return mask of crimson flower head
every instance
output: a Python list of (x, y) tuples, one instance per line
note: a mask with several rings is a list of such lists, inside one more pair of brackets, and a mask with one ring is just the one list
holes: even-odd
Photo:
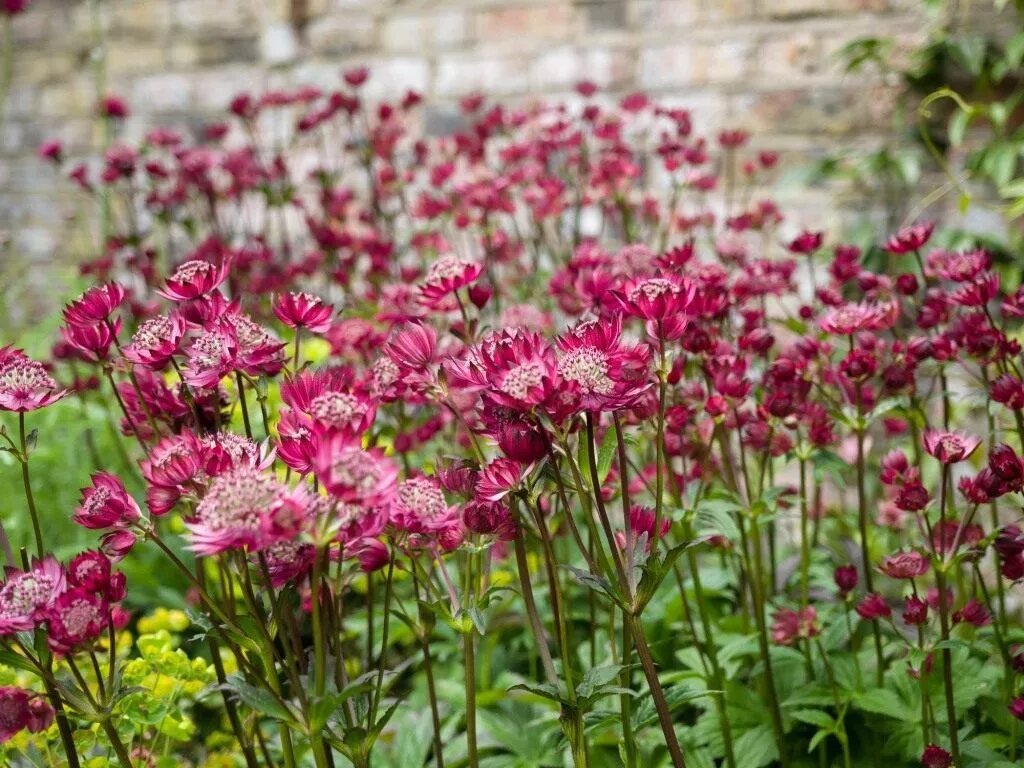
[(459, 515), (455, 508), (448, 506), (440, 485), (436, 479), (423, 476), (416, 476), (400, 483), (390, 508), (390, 520), (399, 529), (410, 533), (427, 534), (438, 533), (459, 523)]
[(349, 85), (354, 88), (358, 88), (368, 80), (370, 72), (368, 67), (364, 66), (358, 66), (347, 69), (343, 73), (343, 79)]
[(849, 303), (828, 310), (819, 320), (819, 327), (828, 334), (849, 336), (865, 331), (873, 331), (884, 330), (893, 326), (899, 315), (899, 305), (895, 303), (884, 305), (861, 303)]
[(385, 344), (384, 353), (403, 373), (422, 373), (435, 359), (437, 343), (437, 333), (431, 326), (416, 322), (409, 322), (394, 331)]
[(322, 485), (331, 496), (345, 503), (359, 504), (365, 507), (376, 507), (388, 504), (395, 495), (398, 470), (394, 462), (378, 449), (365, 450), (348, 442), (343, 435), (320, 441), (314, 464), (314, 470)]
[(50, 161), (58, 165), (62, 162), (64, 154), (64, 148), (62, 142), (58, 139), (47, 139), (37, 148), (37, 156), (42, 160)]
[(194, 259), (181, 264), (171, 276), (167, 278), (163, 289), (157, 291), (158, 294), (172, 301), (179, 302), (188, 301), (207, 294), (215, 290), (223, 283), (227, 276), (228, 264), (227, 259), (219, 266), (200, 259)]
[(950, 464), (957, 463), (966, 459), (977, 449), (981, 442), (980, 438), (968, 435), (960, 431), (950, 432), (934, 429), (927, 429), (923, 435), (923, 441), (926, 451), (943, 464)]
[(950, 768), (953, 764), (952, 755), (946, 750), (934, 744), (929, 744), (924, 748), (921, 758), (921, 765), (925, 768)]
[[(13, 16), (23, 13), (27, 8), (30, 0), (3, 0), (0, 3), (0, 11), (6, 15)], [(0, 738), (0, 742), (4, 741), (5, 739)]]
[[(631, 533), (636, 540), (644, 536), (645, 550), (649, 552), (653, 545), (656, 515), (654, 510), (649, 506), (633, 504), (630, 509), (628, 522)], [(664, 537), (670, 529), (672, 522), (670, 518), (666, 517), (660, 521), (659, 537)], [(621, 549), (626, 549), (626, 537), (621, 531), (616, 533), (616, 541)]]
[(986, 608), (979, 602), (973, 599), (969, 599), (962, 608), (954, 612), (951, 617), (954, 624), (963, 623), (968, 623), (976, 627), (981, 627), (986, 626), (991, 623), (991, 616)]
[(887, 240), (883, 247), (889, 253), (900, 255), (916, 251), (923, 247), (929, 240), (935, 227), (935, 222), (925, 222), (903, 228)]
[(264, 375), (273, 376), (280, 372), (284, 364), (283, 351), (285, 344), (276, 338), (269, 330), (255, 322), (247, 315), (237, 312), (228, 312), (195, 339), (187, 351), (188, 367), (184, 374), (187, 382), (195, 387), (214, 388), (224, 376), (237, 371), (253, 377)]
[(66, 323), (71, 326), (90, 327), (104, 322), (123, 303), (125, 296), (125, 289), (118, 282), (109, 282), (92, 288), (70, 303), (63, 309), (63, 316)]
[(128, 526), (141, 518), (141, 510), (118, 477), (105, 471), (99, 471), (92, 475), (92, 486), (82, 489), (81, 502), (72, 519), (78, 524), (90, 529), (120, 528)]
[(883, 561), (880, 567), (881, 571), (892, 578), (901, 579), (912, 579), (924, 575), (929, 569), (929, 561), (924, 555), (916, 551), (906, 551), (887, 556)]
[(812, 605), (799, 610), (780, 609), (773, 614), (772, 637), (774, 643), (781, 645), (790, 645), (801, 639), (807, 639), (820, 635), (820, 627), (817, 622), (816, 610)]
[(488, 398), (495, 404), (515, 410), (528, 410), (549, 401), (558, 389), (557, 357), (554, 350), (545, 338), (536, 333), (516, 328), (491, 333), (471, 348), (465, 360), (451, 360), (447, 362), (450, 384), (472, 391), (485, 391)]
[(146, 495), (147, 505), (151, 513), (158, 516), (168, 513), (197, 478), (201, 477), (203, 469), (203, 447), (198, 437), (190, 431), (175, 435), (171, 435), (160, 441), (140, 464), (143, 476), (148, 485)]
[(292, 507), (293, 495), (302, 491), (293, 492), (271, 475), (244, 464), (215, 478), (196, 508), (194, 516), (185, 522), (191, 549), (199, 555), (213, 555), (231, 549), (246, 549), (257, 552), (275, 541), (274, 530), (278, 517), (277, 513), (284, 507)]
[(107, 118), (123, 119), (129, 116), (129, 109), (127, 104), (123, 98), (114, 94), (106, 94), (100, 101), (98, 108), (100, 115)]
[(990, 390), (992, 400), (1015, 410), (1024, 410), (1024, 383), (1012, 374), (1006, 372), (993, 381)]
[(904, 622), (913, 626), (918, 626), (922, 625), (927, 621), (928, 609), (928, 603), (916, 596), (912, 595), (906, 598), (905, 606), (902, 614)]
[(808, 255), (813, 254), (821, 248), (824, 237), (824, 233), (805, 230), (798, 234), (787, 246), (788, 250), (793, 253)]
[(293, 293), (282, 294), (275, 298), (273, 305), (274, 314), (285, 325), (294, 329), (304, 328), (315, 334), (320, 334), (326, 332), (330, 326), (333, 309), (332, 305), (324, 303), (320, 298), (307, 293)]
[(68, 325), (60, 328), (61, 335), (65, 342), (79, 353), (83, 359), (95, 362), (107, 359), (111, 348), (121, 327), (120, 319), (113, 325), (105, 324), (85, 326)]
[(110, 617), (110, 607), (106, 597), (81, 587), (73, 587), (57, 596), (47, 611), (48, 645), (54, 653), (66, 655), (93, 642), (106, 632)]
[(155, 370), (162, 370), (174, 355), (178, 353), (186, 330), (185, 320), (180, 314), (173, 312), (166, 315), (159, 315), (149, 319), (140, 324), (130, 342), (123, 350), (124, 357), (133, 363)]
[(880, 618), (886, 618), (890, 616), (892, 612), (890, 607), (882, 596), (876, 593), (870, 593), (863, 598), (857, 605), (855, 609), (860, 616), (866, 620), (876, 620)]
[(628, 280), (622, 290), (612, 292), (624, 312), (647, 321), (660, 322), (678, 319), (692, 305), (696, 292), (695, 285), (686, 279), (672, 273), (664, 273), (650, 277), (632, 278)]
[(67, 394), (67, 390), (59, 389), (57, 384), (42, 364), (29, 358), (22, 350), (3, 346), (0, 350), (0, 410), (15, 412), (28, 412), (48, 406), (58, 401)]
[(583, 322), (558, 339), (558, 372), (562, 380), (573, 390), (570, 398), (582, 411), (597, 412), (608, 410), (621, 410), (632, 406), (650, 385), (647, 379), (651, 347), (643, 345), (629, 345), (621, 341), (621, 315), (612, 319)]
[(38, 733), (48, 728), (54, 719), (54, 711), (50, 705), (41, 695), (14, 686), (2, 686), (0, 690), (0, 744), (6, 743), (22, 730), (27, 730), (31, 733)]
[(431, 266), (420, 286), (420, 301), (429, 308), (438, 308), (447, 296), (472, 283), (479, 277), (483, 270), (483, 265), (478, 262), (458, 256), (448, 255), (442, 257)]
[(1024, 696), (1013, 699), (1008, 708), (1012, 716), (1017, 719), (1024, 721)]
[(498, 458), (493, 461), (483, 468), (478, 476), (474, 492), (477, 499), (486, 502), (497, 502), (502, 500), (518, 487), (524, 476), (528, 474), (533, 469), (532, 465), (525, 467), (519, 462), (505, 458)]
[(858, 574), (855, 566), (847, 564), (845, 565), (837, 566), (834, 572), (834, 581), (842, 597), (852, 592), (856, 587), (858, 582)]
[(36, 561), (29, 571), (8, 570), (6, 581), (0, 589), (0, 636), (8, 635), (14, 632), (31, 630), (44, 618), (46, 609), (65, 588), (66, 580), (63, 568), (53, 557), (48, 557), (40, 561)]

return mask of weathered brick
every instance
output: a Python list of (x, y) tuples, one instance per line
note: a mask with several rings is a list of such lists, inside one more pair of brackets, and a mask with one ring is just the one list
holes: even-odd
[(377, 43), (376, 34), (376, 21), (371, 14), (339, 14), (325, 15), (313, 20), (304, 33), (311, 53), (315, 55), (347, 56), (374, 49)]
[(479, 91), (501, 96), (526, 92), (528, 88), (527, 67), (522, 57), (481, 54), (453, 54), (440, 56), (437, 62), (434, 89), (437, 94), (444, 97), (460, 96)]
[(832, 0), (825, 2), (818, 0), (761, 0), (760, 11), (768, 18), (782, 19), (798, 17), (824, 16), (865, 11), (876, 13), (885, 11), (889, 4), (888, 0)]
[(130, 100), (133, 105), (145, 105), (146, 109), (155, 112), (186, 111), (195, 99), (196, 83), (189, 74), (175, 73), (160, 73), (138, 77), (133, 80), (131, 87)]
[(491, 9), (482, 11), (477, 17), (476, 27), (480, 40), (485, 43), (521, 44), (533, 41), (542, 41), (567, 38), (573, 29), (575, 18), (573, 5), (565, 0), (554, 0), (541, 5)]
[(688, 27), (697, 22), (700, 15), (701, 0), (636, 0), (633, 8), (634, 22), (639, 30), (654, 32), (663, 32)]
[(380, 42), (383, 50), (401, 52), (420, 52), (426, 47), (442, 49), (458, 48), (468, 40), (469, 32), (469, 17), (465, 12), (454, 10), (440, 10), (436, 12), (405, 15), (398, 11), (390, 12), (381, 22)]

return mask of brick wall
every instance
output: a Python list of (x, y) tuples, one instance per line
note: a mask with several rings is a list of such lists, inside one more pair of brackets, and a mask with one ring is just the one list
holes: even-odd
[[(869, 34), (890, 34), (907, 51), (922, 40), (925, 28), (915, 0), (93, 0), (34, 0), (28, 12), (14, 20), (15, 66), (0, 146), (0, 228), (10, 235), (0, 254), (9, 267), (18, 259), (69, 261), (87, 240), (69, 235), (82, 211), (63, 183), (32, 157), (39, 141), (55, 135), (77, 155), (102, 141), (92, 115), (97, 93), (95, 61), (105, 59), (106, 89), (127, 97), (133, 112), (124, 129), (133, 137), (159, 121), (188, 128), (220, 113), (237, 90), (303, 83), (333, 86), (343, 65), (368, 64), (374, 71), (370, 95), (394, 95), (412, 87), (428, 95), (427, 126), (445, 126), (459, 96), (476, 90), (507, 99), (567, 93), (584, 76), (618, 93), (641, 88), (694, 109), (698, 129), (708, 132), (724, 126), (753, 130), (757, 146), (780, 151), (784, 167), (794, 167), (839, 146), (868, 146), (889, 129), (894, 87), (867, 76), (843, 74), (834, 54), (852, 39)], [(796, 198), (797, 216), (820, 226), (825, 197), (820, 192)]]

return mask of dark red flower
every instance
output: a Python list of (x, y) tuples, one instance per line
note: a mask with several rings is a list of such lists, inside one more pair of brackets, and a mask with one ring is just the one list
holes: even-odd
[(331, 325), (331, 320), (334, 309), (330, 304), (325, 304), (320, 298), (307, 293), (287, 293), (277, 297), (273, 304), (273, 312), (281, 322), (287, 326), (294, 329), (304, 328), (315, 334), (325, 333)]
[(772, 637), (773, 642), (780, 645), (790, 645), (800, 640), (814, 637), (820, 634), (820, 628), (817, 622), (816, 610), (812, 605), (799, 610), (780, 609), (773, 614)]
[(923, 443), (927, 452), (943, 464), (953, 464), (968, 458), (981, 443), (981, 439), (962, 432), (951, 432), (934, 429), (927, 429), (923, 435)]
[(913, 252), (919, 250), (929, 241), (935, 226), (935, 222), (925, 222), (903, 228), (887, 240), (883, 247), (890, 253), (899, 255)]
[(891, 616), (891, 608), (882, 596), (876, 593), (870, 593), (863, 598), (856, 606), (857, 613), (865, 620), (875, 620)]
[(921, 757), (921, 765), (925, 768), (950, 768), (953, 764), (952, 755), (946, 750), (934, 744), (930, 744), (925, 747)]

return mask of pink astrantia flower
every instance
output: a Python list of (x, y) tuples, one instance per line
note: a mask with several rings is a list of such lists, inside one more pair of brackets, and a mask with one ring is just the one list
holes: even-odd
[(567, 397), (579, 405), (580, 410), (594, 412), (609, 410), (620, 410), (631, 407), (651, 385), (647, 378), (651, 347), (644, 345), (629, 345), (621, 341), (621, 315), (610, 320), (588, 321), (579, 324), (558, 339), (558, 371), (563, 382), (567, 383), (572, 391)]
[(949, 432), (936, 429), (927, 429), (923, 435), (923, 443), (927, 452), (943, 464), (952, 464), (962, 461), (970, 456), (978, 447), (981, 443), (981, 439), (959, 431)]
[(104, 322), (123, 303), (125, 296), (125, 289), (118, 282), (111, 282), (93, 287), (65, 307), (63, 311), (64, 320), (68, 325), (82, 327), (90, 327)]
[(929, 569), (929, 561), (922, 553), (914, 551), (906, 551), (887, 556), (879, 567), (881, 571), (892, 578), (903, 579), (912, 579), (924, 575)]
[(134, 363), (155, 370), (163, 370), (174, 355), (180, 353), (180, 346), (185, 334), (186, 326), (184, 318), (175, 312), (165, 315), (159, 315), (145, 321), (140, 325), (123, 351), (124, 357)]
[(391, 503), (389, 519), (395, 527), (410, 533), (425, 534), (437, 533), (458, 523), (458, 514), (454, 507), (448, 505), (437, 479), (424, 476), (417, 476), (399, 483), (395, 497)]
[(204, 452), (199, 438), (190, 431), (163, 439), (153, 448), (147, 458), (140, 462), (143, 477), (147, 483), (146, 501), (151, 513), (158, 516), (168, 513), (187, 491), (203, 480)]
[(343, 502), (358, 504), (368, 507), (378, 507), (389, 503), (395, 494), (398, 471), (397, 466), (378, 449), (365, 450), (346, 441), (343, 436), (335, 436), (320, 442), (315, 460), (315, 472), (321, 483), (331, 496)]
[(920, 249), (927, 243), (931, 236), (935, 226), (935, 222), (925, 222), (903, 228), (887, 240), (883, 247), (888, 252), (896, 255), (911, 253)]
[(274, 525), (276, 513), (290, 497), (289, 489), (270, 475), (249, 466), (241, 466), (216, 477), (195, 509), (195, 514), (185, 522), (190, 549), (200, 555), (208, 556), (232, 549), (246, 549), (256, 552), (273, 542), (270, 532)]
[(469, 350), (465, 359), (446, 361), (451, 385), (473, 391), (485, 391), (490, 400), (499, 405), (513, 409), (528, 410), (549, 400), (558, 390), (557, 358), (554, 349), (540, 334), (519, 329), (508, 329), (490, 334)]
[(882, 596), (876, 593), (870, 593), (863, 598), (856, 606), (857, 613), (865, 620), (874, 620), (891, 616), (891, 608)]
[(285, 380), (281, 387), (281, 394), (286, 407), (282, 409), (278, 429), (279, 436), (278, 453), (288, 466), (302, 474), (310, 473), (320, 439), (338, 435), (355, 438), (366, 432), (375, 419), (376, 407), (350, 369), (341, 367), (318, 369), (307, 369)]
[(179, 302), (192, 300), (216, 290), (226, 279), (228, 271), (228, 263), (226, 259), (219, 267), (205, 260), (195, 259), (183, 263), (166, 280), (163, 289), (157, 290), (158, 294), (172, 301)]
[(59, 329), (65, 342), (71, 347), (78, 351), (83, 359), (94, 362), (102, 361), (108, 358), (111, 347), (116, 340), (116, 334), (120, 332), (121, 322), (119, 318), (113, 325), (103, 324), (88, 326), (68, 325)]
[(285, 325), (294, 329), (306, 329), (313, 333), (318, 334), (326, 332), (331, 325), (331, 320), (334, 310), (332, 306), (323, 302), (320, 298), (307, 293), (288, 293), (278, 296), (273, 303), (273, 311), (276, 317)]
[(51, 706), (37, 695), (21, 688), (3, 685), (0, 689), (0, 744), (6, 743), (22, 730), (28, 730), (34, 734), (46, 729), (53, 720), (54, 712)]
[(188, 365), (184, 373), (185, 380), (192, 386), (212, 389), (226, 376), (235, 372), (240, 372), (252, 377), (276, 375), (283, 368), (285, 343), (278, 340), (265, 328), (243, 314), (230, 312), (194, 339), (187, 351)]
[(97, 529), (125, 527), (137, 521), (142, 515), (137, 503), (128, 493), (120, 478), (110, 473), (101, 471), (92, 474), (92, 486), (82, 489), (81, 502), (72, 519), (78, 524), (91, 529)]
[(66, 655), (93, 642), (106, 632), (110, 617), (110, 605), (104, 596), (80, 587), (73, 587), (59, 595), (48, 608), (46, 617), (48, 630), (47, 639), (50, 648), (54, 653)]
[(621, 290), (613, 293), (623, 311), (647, 321), (660, 322), (676, 319), (688, 309), (696, 296), (696, 286), (688, 280), (672, 273), (663, 273), (652, 277), (630, 278)]
[(438, 308), (446, 297), (464, 287), (473, 283), (483, 271), (483, 266), (479, 262), (456, 256), (449, 255), (442, 257), (430, 267), (420, 286), (421, 303), (430, 308)]
[(68, 393), (60, 388), (41, 363), (30, 359), (22, 350), (3, 347), (0, 351), (0, 410), (19, 412), (33, 411), (54, 404)]
[(521, 463), (505, 458), (500, 458), (493, 461), (483, 468), (478, 476), (474, 492), (477, 499), (487, 502), (496, 502), (502, 500), (511, 492), (518, 487), (524, 476), (528, 475), (533, 467), (529, 466), (524, 467)]
[(928, 744), (922, 752), (921, 761), (922, 768), (951, 768), (953, 761), (952, 755), (946, 750), (934, 744)]
[(24, 572), (8, 568), (7, 578), (0, 591), (0, 635), (5, 635), (34, 628), (43, 617), (47, 608), (64, 589), (66, 581), (63, 567), (52, 557), (48, 557), (41, 561), (36, 561), (30, 570)]
[(817, 622), (816, 610), (812, 605), (799, 610), (779, 609), (773, 614), (772, 637), (773, 642), (780, 645), (790, 645), (800, 640), (812, 638), (820, 634), (820, 628)]
[(899, 315), (899, 305), (895, 303), (880, 305), (860, 303), (858, 304), (847, 304), (831, 309), (823, 315), (819, 321), (819, 327), (827, 333), (837, 335), (851, 335), (864, 331), (876, 331), (886, 329), (894, 325)]

